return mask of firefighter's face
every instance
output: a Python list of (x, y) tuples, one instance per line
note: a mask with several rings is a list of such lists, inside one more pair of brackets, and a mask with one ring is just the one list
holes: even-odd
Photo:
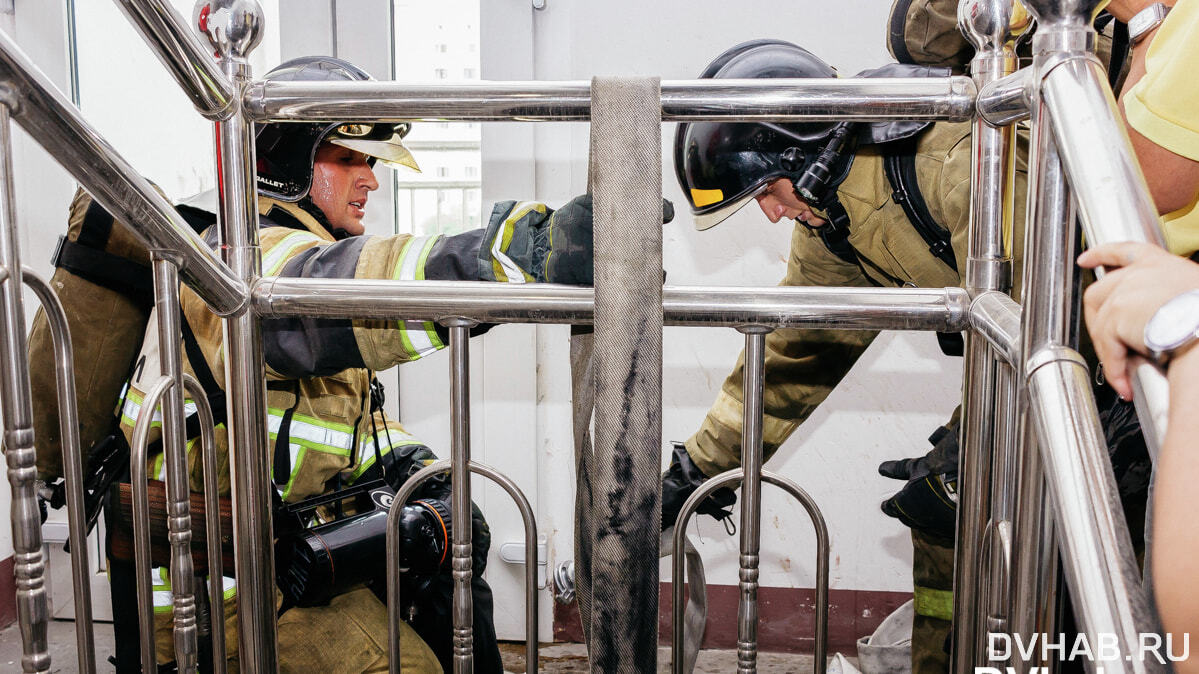
[(777, 178), (768, 185), (767, 189), (756, 197), (757, 202), (762, 211), (772, 223), (776, 223), (785, 218), (798, 220), (812, 227), (818, 227), (823, 225), (827, 222), (815, 214), (807, 202), (797, 195), (791, 181), (787, 178)]
[(342, 229), (352, 236), (362, 235), (365, 231), (362, 220), (369, 193), (377, 189), (379, 185), (369, 164), (367, 155), (357, 151), (324, 142), (317, 151), (313, 167), (313, 181), (310, 193), (311, 200), (322, 211), (333, 227)]

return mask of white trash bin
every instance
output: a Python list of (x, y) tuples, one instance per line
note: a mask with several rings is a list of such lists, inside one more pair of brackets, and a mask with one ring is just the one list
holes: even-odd
[(861, 674), (911, 674), (911, 637), (914, 620), (914, 600), (909, 600), (886, 617), (872, 635), (857, 640), (858, 664)]

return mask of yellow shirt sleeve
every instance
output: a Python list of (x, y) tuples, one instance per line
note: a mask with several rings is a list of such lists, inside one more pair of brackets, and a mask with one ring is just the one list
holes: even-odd
[(1199, 162), (1199, 87), (1195, 78), (1195, 66), (1199, 61), (1199, 0), (1179, 0), (1156, 33), (1146, 55), (1146, 74), (1130, 91), (1124, 100), (1127, 119), (1131, 126), (1151, 141), (1177, 154)]

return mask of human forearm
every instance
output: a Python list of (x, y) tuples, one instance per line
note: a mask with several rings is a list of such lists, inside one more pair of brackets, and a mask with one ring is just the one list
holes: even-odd
[[(1182, 633), (1199, 633), (1199, 605), (1190, 593), (1179, 592), (1178, 588), (1189, 587), (1199, 575), (1199, 521), (1195, 516), (1194, 488), (1199, 482), (1199, 453), (1195, 440), (1199, 435), (1199, 418), (1193, 413), (1199, 403), (1199, 348), (1192, 347), (1174, 358), (1169, 367), (1170, 401), (1169, 424), (1157, 465), (1154, 498), (1152, 569), (1157, 605), (1164, 630), (1175, 635), (1175, 644), (1182, 639)], [(1199, 672), (1199, 657), (1175, 664), (1178, 672)]]
[[(1141, 133), (1136, 126), (1145, 124), (1146, 107), (1133, 99), (1138, 96), (1136, 85), (1146, 76), (1148, 53), (1159, 30), (1156, 26), (1130, 47), (1130, 67), (1120, 98), (1120, 107), (1125, 119), (1127, 132), (1159, 213), (1169, 213), (1187, 206), (1193, 201), (1199, 181), (1199, 162), (1174, 152)], [(1132, 0), (1128, 2), (1114, 3), (1107, 8), (1117, 19), (1127, 22), (1140, 11), (1154, 3), (1150, 0)], [(1140, 115), (1130, 114), (1130, 102), (1142, 111)], [(1169, 58), (1169, 54), (1154, 55), (1154, 63)], [(1161, 4), (1173, 6), (1175, 0), (1167, 0)]]

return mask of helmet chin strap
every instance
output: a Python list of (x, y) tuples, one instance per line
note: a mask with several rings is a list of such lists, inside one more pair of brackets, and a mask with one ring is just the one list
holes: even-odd
[(334, 227), (330, 222), (322, 210), (311, 200), (310, 196), (307, 195), (295, 203), (302, 209), (311, 216), (338, 241), (354, 236), (345, 229), (338, 227)]

